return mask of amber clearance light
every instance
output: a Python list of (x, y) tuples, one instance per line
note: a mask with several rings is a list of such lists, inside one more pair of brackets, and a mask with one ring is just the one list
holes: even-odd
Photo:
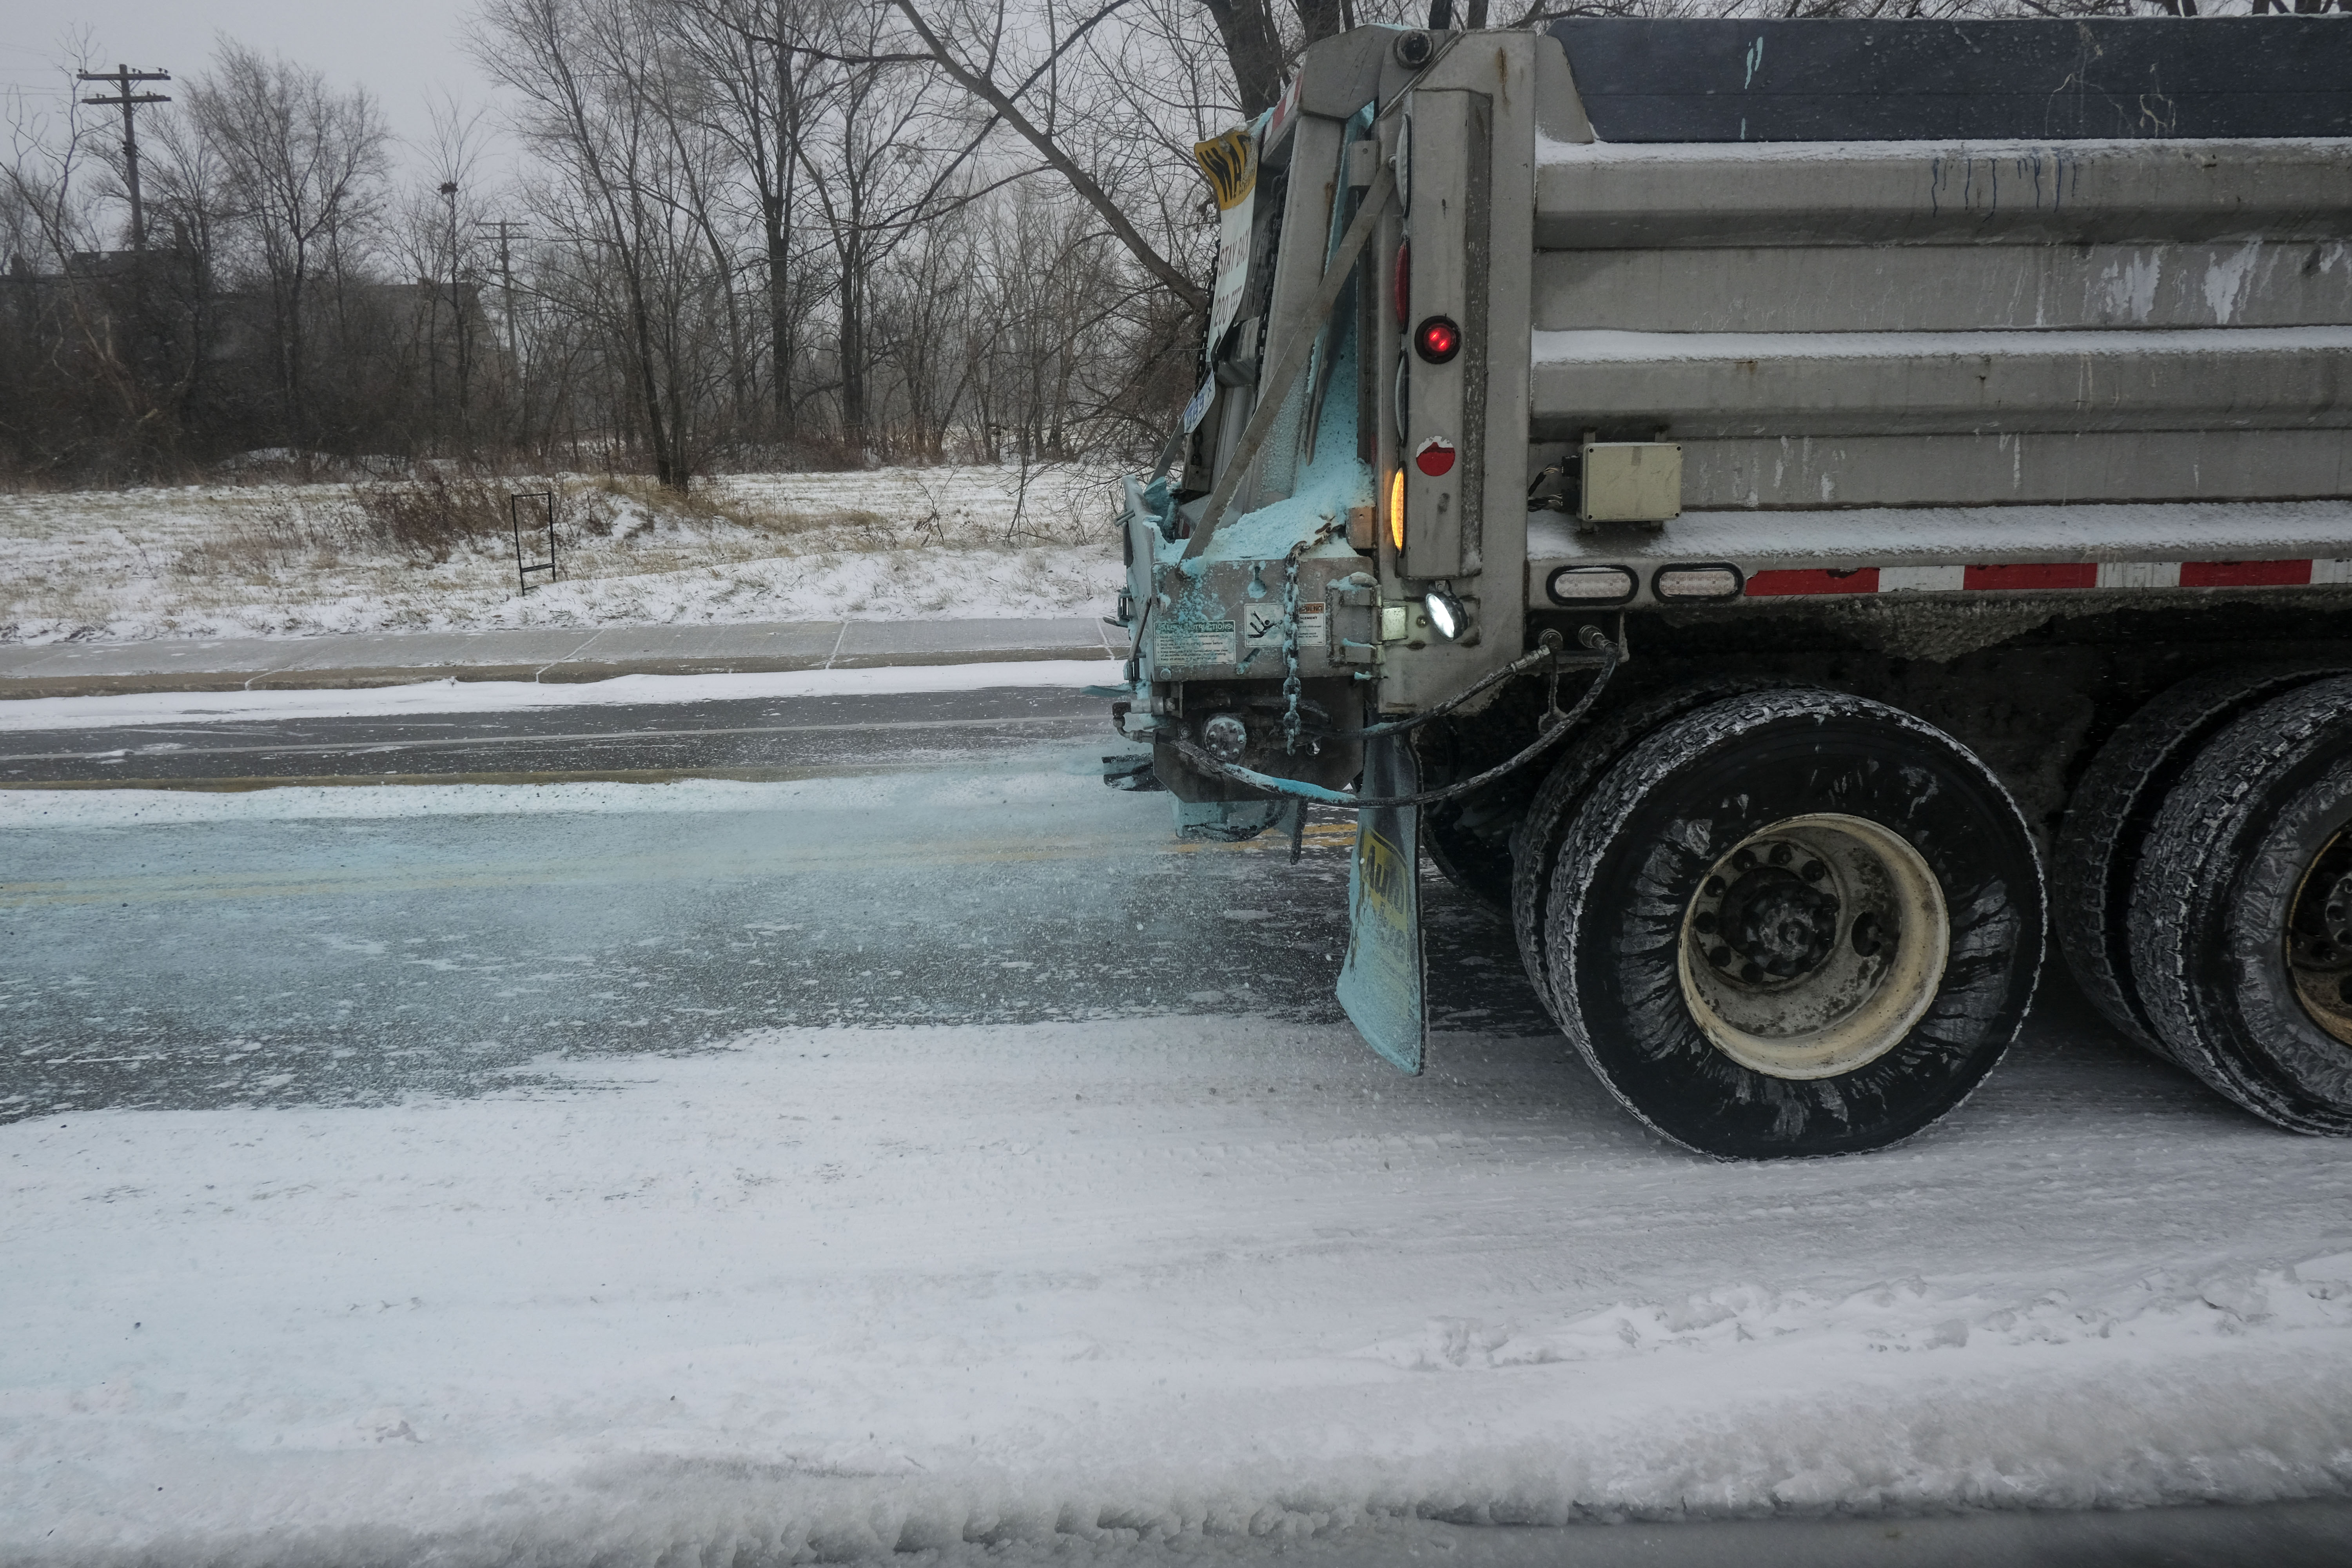
[(1404, 472), (1401, 467), (1393, 475), (1390, 491), (1388, 511), (1390, 534), (1394, 550), (1401, 552), (1404, 546), (1403, 500), (1404, 495)]

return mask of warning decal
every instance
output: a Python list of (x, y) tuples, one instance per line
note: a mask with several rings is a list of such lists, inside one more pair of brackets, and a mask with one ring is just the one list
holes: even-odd
[(1158, 627), (1153, 663), (1160, 668), (1180, 668), (1234, 662), (1237, 657), (1234, 622), (1227, 621), (1164, 622)]
[[(1284, 615), (1277, 605), (1249, 605), (1244, 612), (1243, 639), (1251, 645), (1280, 647), (1283, 637)], [(1297, 608), (1297, 644), (1302, 649), (1321, 646), (1325, 637), (1325, 606), (1323, 603), (1301, 603)]]

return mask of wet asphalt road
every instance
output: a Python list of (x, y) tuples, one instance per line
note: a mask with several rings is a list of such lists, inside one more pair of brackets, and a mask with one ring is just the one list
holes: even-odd
[[(0, 979), (0, 1121), (102, 1107), (358, 1104), (511, 1089), (538, 1061), (702, 1049), (761, 1026), (891, 1026), (1228, 1013), (1333, 1021), (1351, 826), (1334, 814), (1311, 825), (1302, 862), (1290, 865), (1286, 843), (1186, 844), (1173, 838), (1167, 795), (1114, 792), (1099, 784), (1100, 758), (1132, 749), (1108, 730), (1100, 700), (1062, 691), (940, 694), (13, 734), (7, 765), (72, 781), (146, 776), (181, 788), (0, 791), (0, 934), (12, 956)], [(1502, 928), (1426, 873), (1436, 1017), (1452, 1025), (1547, 1030)], [(493, 777), (503, 785), (257, 789), (339, 773), (347, 780)], [(583, 783), (709, 777), (797, 783)]]
[(919, 767), (1021, 750), (1048, 740), (1101, 738), (1106, 751), (1130, 750), (1109, 728), (1105, 700), (1054, 688), (1004, 688), (979, 690), (512, 710), (499, 712), (163, 724), (78, 730), (0, 731), (0, 785), (65, 784), (249, 787), (254, 782), (452, 782), (655, 781), (682, 776), (774, 780), (866, 770)]

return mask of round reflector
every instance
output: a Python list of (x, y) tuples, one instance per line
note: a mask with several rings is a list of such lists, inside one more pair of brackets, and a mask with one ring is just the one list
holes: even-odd
[(1456, 356), (1462, 347), (1462, 331), (1454, 321), (1444, 316), (1433, 316), (1423, 321), (1414, 331), (1414, 349), (1425, 362), (1436, 364), (1448, 363)]
[(1441, 437), (1433, 437), (1425, 440), (1415, 453), (1415, 467), (1427, 477), (1439, 478), (1450, 472), (1455, 464), (1456, 450), (1453, 443)]

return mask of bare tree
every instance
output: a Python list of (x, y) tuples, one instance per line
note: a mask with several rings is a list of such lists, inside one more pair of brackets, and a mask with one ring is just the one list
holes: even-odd
[(808, 46), (809, 8), (788, 0), (679, 0), (677, 36), (683, 60), (706, 82), (702, 111), (709, 128), (729, 142), (756, 211), (764, 279), (763, 300), (769, 361), (767, 379), (775, 434), (789, 437), (794, 428), (794, 341), (801, 313), (800, 296), (794, 289), (794, 220), (803, 163), (799, 153), (808, 120), (810, 87), (795, 48)]
[(591, 287), (582, 302), (606, 311), (627, 366), (635, 406), (660, 484), (684, 488), (692, 473), (688, 431), (698, 369), (687, 353), (685, 297), (693, 283), (685, 268), (679, 216), (667, 202), (676, 150), (656, 107), (662, 41), (646, 9), (627, 0), (488, 0), (482, 14), (486, 33), (478, 50), (487, 68), (522, 98), (521, 129), (550, 173), (537, 208), (554, 236), (598, 253), (572, 273)]
[(339, 294), (382, 212), (387, 135), (373, 100), (362, 88), (339, 93), (329, 87), (320, 72), (223, 40), (211, 71), (193, 84), (187, 97), (197, 125), (219, 161), (228, 215), (267, 284), (272, 307), (281, 424), (289, 446), (302, 447), (310, 427), (303, 394), (310, 294), (321, 282)]

